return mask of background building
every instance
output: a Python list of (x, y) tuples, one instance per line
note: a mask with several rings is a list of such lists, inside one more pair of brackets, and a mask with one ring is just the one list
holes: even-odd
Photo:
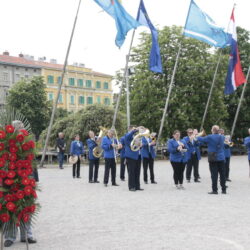
[[(99, 103), (97, 104), (111, 105), (113, 101), (113, 94), (111, 82), (113, 76), (93, 71), (92, 69), (86, 68), (84, 64), (73, 63), (75, 64), (67, 66), (67, 73), (66, 73), (59, 98), (58, 107), (61, 107), (70, 111), (76, 112), (86, 105), (94, 104)], [(57, 63), (55, 59), (51, 59), (50, 62), (45, 62), (46, 57), (40, 58), (36, 62), (32, 56), (25, 56), (21, 54), (17, 57), (10, 56), (8, 52), (5, 52), (4, 55), (0, 55), (0, 88), (1, 92), (0, 101), (0, 105), (4, 105), (6, 101), (6, 97), (8, 90), (15, 83), (23, 78), (30, 78), (34, 76), (40, 75), (44, 76), (48, 100), (54, 101), (56, 97), (58, 84), (61, 82), (61, 77), (63, 65)]]

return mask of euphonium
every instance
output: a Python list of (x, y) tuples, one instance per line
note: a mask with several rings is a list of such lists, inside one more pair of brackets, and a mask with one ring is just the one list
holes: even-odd
[(101, 142), (100, 138), (101, 140), (105, 135), (107, 131), (107, 129), (103, 127), (100, 126), (99, 129), (100, 127), (100, 131), (97, 139), (98, 139), (96, 143), (97, 143), (97, 146), (93, 149), (93, 153), (94, 157), (99, 158), (101, 157), (103, 153), (103, 149), (101, 147)]
[(130, 146), (131, 150), (135, 152), (135, 151), (139, 151), (141, 145), (141, 141), (142, 137), (146, 137), (150, 136), (150, 131), (142, 126), (138, 128), (139, 131), (138, 132), (134, 137), (132, 141), (131, 142)]

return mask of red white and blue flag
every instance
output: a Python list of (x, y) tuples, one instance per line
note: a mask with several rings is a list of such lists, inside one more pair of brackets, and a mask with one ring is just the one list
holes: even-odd
[(229, 94), (233, 93), (236, 89), (238, 87), (246, 82), (246, 80), (242, 70), (239, 54), (237, 41), (237, 37), (235, 21), (234, 16), (234, 9), (233, 9), (230, 20), (229, 27), (228, 31), (229, 35), (231, 49), (229, 63), (224, 93)]

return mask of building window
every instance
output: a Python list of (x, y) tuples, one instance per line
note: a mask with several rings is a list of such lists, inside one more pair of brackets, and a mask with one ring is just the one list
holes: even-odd
[(101, 97), (99, 96), (97, 96), (97, 103), (100, 104), (101, 104)]
[(34, 72), (36, 72), (36, 69), (34, 69)]
[(70, 104), (74, 105), (75, 103), (75, 98), (72, 94), (70, 97)]
[(61, 76), (58, 76), (57, 79), (57, 83), (60, 84), (61, 82)]
[(100, 81), (96, 81), (96, 88), (101, 88), (101, 82)]
[(25, 71), (28, 71), (27, 67), (26, 69), (25, 67)]
[(19, 70), (19, 67), (16, 67), (16, 70)]
[(106, 105), (110, 105), (110, 98), (104, 98), (104, 104)]
[(48, 95), (48, 99), (49, 101), (53, 101), (54, 97), (53, 93), (49, 93)]
[(63, 98), (61, 93), (59, 96), (58, 103), (63, 103)]
[(109, 89), (109, 83), (108, 82), (104, 82), (104, 89)]
[(86, 87), (91, 88), (92, 86), (92, 81), (90, 80), (86, 80)]
[(83, 87), (83, 79), (78, 79), (77, 82), (79, 87)]
[(54, 77), (52, 75), (48, 75), (47, 77), (47, 81), (49, 84), (53, 84), (54, 82)]
[(79, 96), (79, 104), (84, 104), (84, 96)]
[(9, 73), (5, 72), (3, 74), (3, 81), (8, 81), (8, 74)]
[(73, 78), (69, 78), (69, 84), (70, 86), (74, 86), (75, 84), (75, 79)]
[(87, 97), (87, 104), (93, 104), (93, 97)]
[(19, 81), (20, 79), (20, 74), (16, 74), (16, 79), (14, 80)]

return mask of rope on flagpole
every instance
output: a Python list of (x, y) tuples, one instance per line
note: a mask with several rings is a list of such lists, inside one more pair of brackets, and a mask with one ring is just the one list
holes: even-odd
[(243, 88), (240, 99), (237, 109), (234, 120), (233, 125), (231, 131), (231, 140), (232, 138), (233, 137), (235, 128), (239, 113), (241, 106), (244, 96), (244, 95), (246, 88), (249, 76), (250, 68), (250, 66), (249, 66), (246, 78), (246, 81), (243, 87)]
[(60, 84), (58, 85), (58, 89), (56, 98), (54, 104), (53, 102), (53, 107), (49, 125), (47, 133), (44, 147), (41, 161), (39, 166), (40, 168), (43, 167), (44, 159), (45, 159), (46, 151), (48, 146), (49, 138), (50, 136), (53, 123), (55, 114), (55, 110), (56, 111), (60, 93), (66, 71), (67, 64), (68, 62), (68, 58), (72, 42), (76, 25), (79, 11), (81, 3), (81, 0), (79, 0), (79, 2), (75, 18), (71, 34), (67, 50), (64, 64), (62, 73), (61, 78)]

